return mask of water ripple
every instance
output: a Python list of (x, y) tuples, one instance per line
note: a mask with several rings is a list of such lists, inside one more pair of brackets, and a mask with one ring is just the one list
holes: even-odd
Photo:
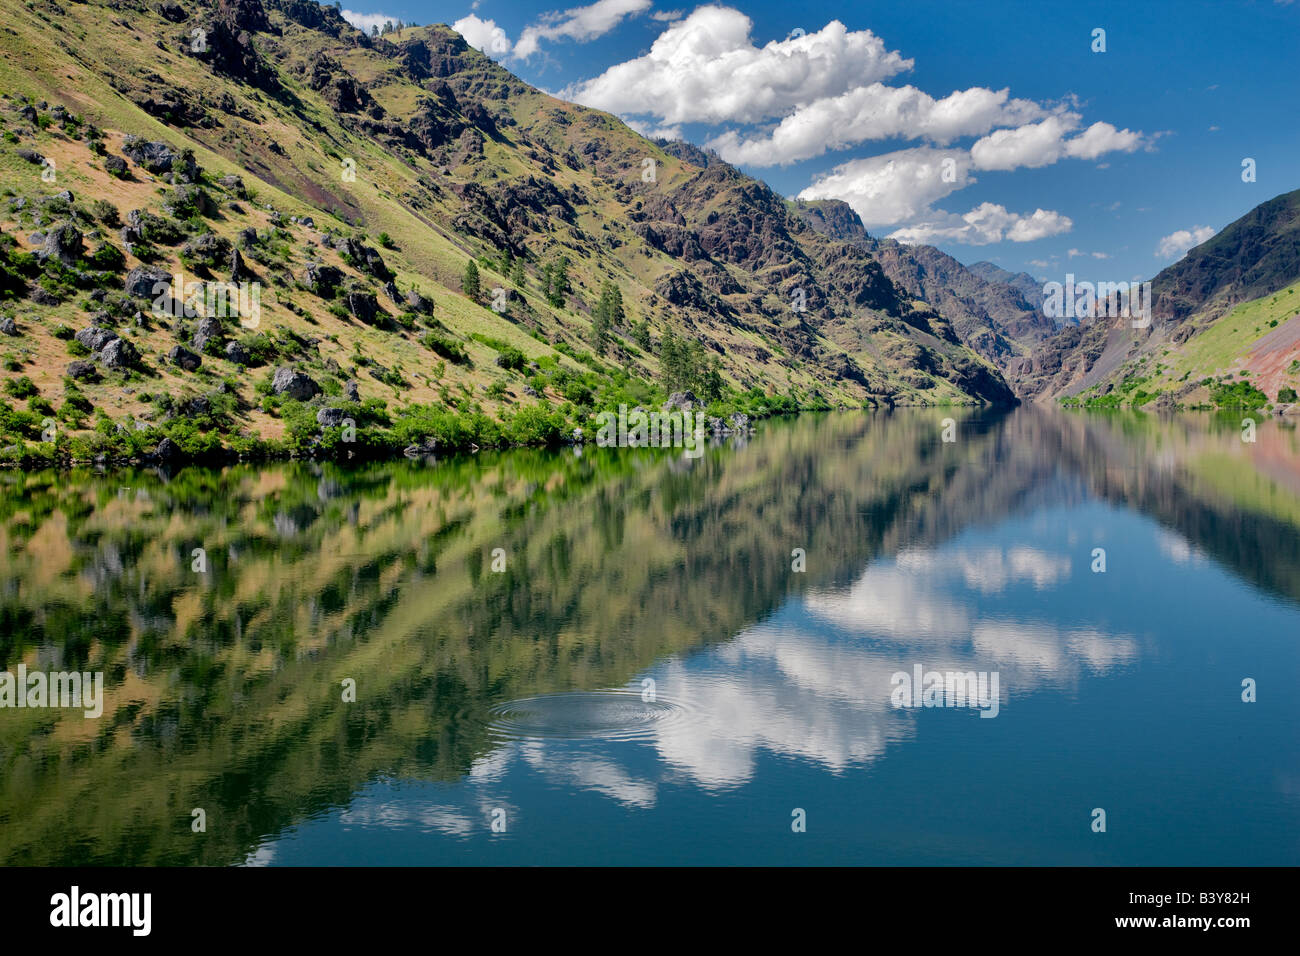
[(654, 701), (643, 701), (638, 691), (605, 690), (568, 692), (525, 698), (492, 707), (489, 729), (496, 736), (511, 740), (523, 740), (540, 738), (578, 740), (635, 740), (650, 739), (670, 725), (684, 719), (688, 712), (681, 705), (660, 696)]

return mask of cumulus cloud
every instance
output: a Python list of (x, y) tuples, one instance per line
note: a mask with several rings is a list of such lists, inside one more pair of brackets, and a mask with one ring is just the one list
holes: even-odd
[(920, 222), (893, 232), (889, 237), (904, 243), (931, 243), (944, 240), (970, 245), (985, 245), (1002, 241), (1027, 242), (1065, 233), (1072, 229), (1073, 223), (1070, 218), (1055, 211), (1039, 208), (1027, 215), (1010, 212), (1002, 205), (985, 202), (961, 216), (942, 214), (934, 220)]
[(626, 17), (643, 13), (652, 6), (652, 0), (597, 0), (595, 4), (542, 15), (538, 23), (525, 27), (513, 51), (516, 58), (527, 58), (538, 52), (541, 40), (551, 40), (563, 38), (584, 42), (603, 36), (619, 25)]
[(928, 212), (934, 202), (974, 181), (969, 174), (969, 156), (964, 150), (919, 147), (867, 158), (852, 160), (836, 167), (799, 193), (799, 199), (839, 198), (851, 205), (868, 228), (908, 221)]
[(1206, 241), (1215, 234), (1215, 230), (1208, 226), (1196, 226), (1189, 230), (1179, 230), (1160, 239), (1156, 248), (1156, 257), (1166, 259), (1179, 259), (1192, 248)]
[(958, 91), (938, 100), (913, 86), (893, 87), (876, 82), (836, 96), (819, 99), (784, 118), (769, 134), (743, 139), (733, 130), (714, 138), (708, 145), (730, 162), (755, 166), (784, 165), (817, 156), (829, 149), (841, 149), (870, 140), (924, 138), (943, 146), (960, 137), (984, 134), (996, 126), (1021, 124), (1038, 118), (1045, 111), (1030, 100), (1009, 99), (1009, 90), (995, 91), (979, 87)]
[(453, 29), (462, 35), (470, 46), (474, 47), (491, 57), (503, 57), (511, 53), (512, 45), (506, 32), (491, 19), (485, 20), (471, 13), (452, 24)]
[(670, 124), (687, 123), (757, 122), (781, 117), (820, 98), (839, 95), (855, 87), (880, 81), (910, 68), (914, 62), (886, 49), (883, 41), (869, 30), (851, 31), (835, 20), (818, 31), (756, 47), (751, 37), (752, 19), (735, 9), (706, 5), (665, 29), (644, 56), (613, 66), (596, 78), (567, 87), (561, 95), (576, 102), (622, 115), (646, 115)]
[(396, 23), (399, 18), (383, 13), (363, 13), (346, 9), (340, 11), (344, 19), (360, 30), (369, 34), (376, 25), (382, 29), (386, 22)]
[[(727, 161), (749, 167), (788, 165), (869, 142), (912, 141), (911, 147), (848, 161), (821, 175), (798, 195), (804, 199), (836, 198), (848, 201), (868, 227), (901, 227), (896, 236), (914, 242), (945, 238), (979, 244), (1001, 241), (1023, 242), (1067, 232), (1073, 227), (1069, 217), (1045, 208), (1019, 214), (987, 202), (960, 216), (934, 207), (940, 199), (975, 182), (973, 172), (1042, 167), (1067, 159), (1091, 161), (1111, 152), (1130, 152), (1155, 141), (1152, 136), (1101, 121), (1085, 126), (1077, 97), (1050, 104), (1012, 97), (1009, 90), (974, 86), (937, 97), (912, 85), (891, 85), (892, 78), (911, 69), (914, 63), (869, 30), (852, 30), (835, 20), (818, 30), (756, 45), (752, 20), (738, 9), (708, 4), (667, 25), (646, 53), (560, 91), (560, 96), (620, 115), (639, 131), (679, 138), (683, 124), (694, 123), (717, 128), (703, 143)], [(547, 26), (558, 29), (569, 13)]]
[(1052, 164), (1064, 158), (1092, 160), (1107, 152), (1116, 151), (1131, 152), (1144, 142), (1141, 134), (1127, 129), (1121, 130), (1106, 122), (1094, 123), (1080, 135), (1067, 140), (1066, 136), (1078, 128), (1082, 118), (1076, 113), (1064, 112), (1048, 116), (1039, 122), (1024, 124), (1012, 129), (999, 129), (978, 140), (970, 149), (972, 160), (979, 169), (1009, 171), (1020, 167), (1035, 168)]

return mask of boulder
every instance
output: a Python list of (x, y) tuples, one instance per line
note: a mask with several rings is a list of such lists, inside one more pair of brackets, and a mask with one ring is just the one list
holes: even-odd
[(11, 316), (0, 316), (0, 333), (11, 336), (16, 336), (20, 334), (19, 330), (15, 321)]
[(81, 360), (77, 360), (67, 364), (66, 371), (67, 376), (75, 380), (89, 379), (93, 379), (97, 377), (97, 370), (91, 362)]
[(202, 361), (201, 356), (180, 345), (175, 345), (167, 354), (168, 361), (186, 371), (194, 371), (200, 367)]
[(134, 297), (155, 298), (161, 293), (155, 291), (156, 284), (163, 283), (169, 290), (172, 277), (164, 271), (154, 267), (140, 266), (131, 270), (126, 277), (124, 289), (127, 294)]
[(219, 342), (223, 336), (223, 329), (220, 320), (214, 317), (203, 317), (199, 321), (195, 332), (191, 338), (191, 346), (200, 352), (205, 350), (208, 343), (215, 340)]
[(424, 297), (416, 290), (412, 289), (407, 292), (405, 296), (405, 303), (407, 307), (413, 311), (425, 314), (431, 313), (433, 310), (431, 302)]
[(343, 278), (342, 272), (335, 267), (316, 262), (310, 262), (306, 264), (303, 280), (303, 286), (313, 293), (323, 298), (331, 298)]
[(679, 410), (685, 412), (703, 406), (690, 390), (677, 392), (673, 392), (663, 406), (664, 411)]
[(119, 156), (115, 155), (108, 155), (104, 161), (104, 169), (111, 175), (115, 177), (121, 177), (126, 174), (128, 167), (126, 160)]
[(140, 354), (134, 345), (120, 338), (114, 338), (108, 342), (95, 354), (95, 358), (106, 367), (116, 369), (127, 369), (139, 363)]
[(346, 295), (347, 308), (360, 321), (366, 324), (374, 324), (379, 308), (378, 303), (373, 293), (360, 290), (351, 290)]
[(154, 454), (155, 458), (165, 462), (172, 461), (182, 456), (182, 452), (179, 446), (169, 438), (163, 438), (156, 447)]
[(347, 413), (342, 409), (330, 407), (322, 407), (317, 411), (316, 418), (317, 424), (323, 427), (336, 427), (341, 426), (347, 417)]
[(74, 337), (80, 344), (92, 352), (96, 352), (102, 348), (109, 342), (118, 337), (117, 333), (107, 328), (92, 325), (77, 332)]
[(351, 402), (360, 402), (359, 387), (357, 382), (353, 380), (349, 380), (344, 387), (344, 395), (347, 400)]
[(162, 142), (145, 141), (135, 136), (126, 136), (123, 145), (123, 151), (128, 158), (152, 174), (159, 175), (171, 171), (178, 158), (169, 146)]
[(64, 223), (50, 230), (45, 236), (42, 256), (54, 258), (65, 265), (73, 265), (81, 258), (83, 251), (83, 239), (81, 231), (70, 223)]
[(272, 390), (274, 394), (283, 396), (300, 401), (306, 401), (321, 393), (321, 388), (311, 377), (300, 371), (287, 367), (280, 367), (274, 374), (272, 382)]
[(250, 363), (250, 357), (248, 353), (241, 344), (235, 341), (229, 341), (224, 348), (224, 354), (226, 359), (237, 364), (246, 365)]

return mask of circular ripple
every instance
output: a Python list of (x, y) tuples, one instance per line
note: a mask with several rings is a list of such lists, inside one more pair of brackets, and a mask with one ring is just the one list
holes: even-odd
[(652, 703), (643, 701), (638, 691), (606, 691), (561, 693), (521, 699), (492, 708), (489, 728), (495, 735), (514, 740), (541, 738), (577, 740), (595, 739), (608, 740), (646, 739), (683, 717), (685, 712), (680, 706), (661, 697)]

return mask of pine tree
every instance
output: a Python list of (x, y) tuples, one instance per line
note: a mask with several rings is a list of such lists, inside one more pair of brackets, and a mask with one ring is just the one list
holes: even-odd
[(471, 259), (467, 264), (462, 283), (462, 290), (467, 297), (476, 302), (478, 301), (481, 293), (479, 271), (475, 262)]
[(522, 290), (526, 283), (526, 275), (524, 262), (523, 258), (516, 258), (511, 275), (511, 280), (516, 287)]
[(635, 342), (639, 347), (648, 352), (651, 350), (652, 343), (650, 329), (648, 321), (643, 319), (641, 322), (633, 324), (633, 338)]

